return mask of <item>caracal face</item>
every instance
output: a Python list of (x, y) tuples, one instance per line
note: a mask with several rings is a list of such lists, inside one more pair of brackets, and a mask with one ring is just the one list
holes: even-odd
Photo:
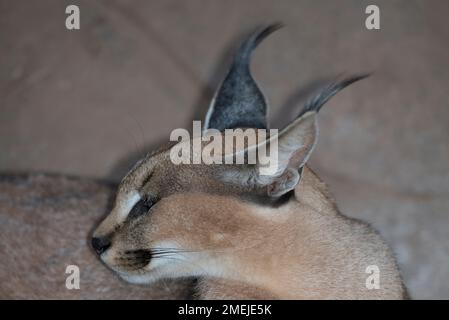
[[(162, 278), (200, 275), (212, 264), (226, 264), (220, 259), (232, 259), (232, 252), (243, 251), (262, 242), (265, 236), (247, 238), (257, 230), (273, 224), (272, 220), (260, 214), (262, 207), (266, 211), (278, 201), (283, 201), (277, 197), (275, 201), (267, 196), (267, 186), (254, 185), (241, 180), (251, 180), (248, 175), (255, 173), (254, 166), (248, 165), (211, 164), (172, 164), (169, 151), (177, 145), (172, 145), (144, 158), (127, 174), (119, 185), (114, 206), (111, 212), (94, 232), (94, 238), (102, 240), (103, 247), (98, 250), (102, 261), (126, 280), (136, 283), (148, 283)], [(224, 273), (216, 265), (211, 272)]]
[[(117, 191), (114, 208), (93, 233), (92, 246), (106, 265), (130, 282), (147, 283), (161, 278), (203, 275), (234, 278), (232, 273), (237, 269), (255, 265), (241, 260), (252, 259), (247, 251), (262, 245), (261, 249), (270, 247), (269, 239), (275, 234), (270, 230), (277, 230), (277, 222), (285, 220), (276, 209), (291, 198), (298, 183), (306, 163), (316, 143), (318, 131), (316, 116), (322, 105), (340, 90), (364, 76), (357, 76), (336, 82), (325, 88), (308, 102), (295, 120), (279, 133), (271, 135), (267, 127), (267, 101), (250, 73), (250, 59), (252, 51), (267, 36), (281, 26), (273, 25), (252, 34), (239, 48), (228, 73), (212, 101), (206, 116), (203, 135), (173, 143), (139, 161), (123, 179)], [(227, 129), (240, 129), (237, 138), (245, 136), (244, 130), (262, 130), (265, 134), (256, 138), (244, 140), (243, 144), (235, 145), (233, 140), (221, 139), (219, 155), (222, 159), (222, 164), (176, 164), (172, 157), (171, 150), (187, 143), (193, 146), (199, 140), (202, 146), (224, 135)], [(226, 164), (225, 158), (236, 156), (243, 151), (247, 156), (255, 147), (258, 151), (264, 145), (276, 152), (276, 170), (269, 175), (260, 174), (266, 165), (258, 157), (256, 163), (250, 161), (238, 164)], [(191, 158), (198, 151), (192, 149)]]
[[(164, 278), (201, 277), (198, 293), (204, 298), (246, 298), (275, 297), (286, 298), (393, 299), (407, 297), (392, 253), (378, 234), (367, 225), (341, 215), (325, 186), (306, 164), (317, 142), (318, 132), (317, 115), (321, 107), (337, 92), (366, 76), (349, 77), (332, 83), (320, 91), (308, 101), (293, 121), (279, 132), (268, 130), (266, 100), (250, 73), (250, 53), (267, 36), (279, 28), (277, 24), (254, 33), (240, 47), (228, 73), (214, 97), (205, 119), (203, 134), (183, 139), (170, 138), (173, 142), (139, 161), (123, 179), (118, 188), (113, 209), (95, 231), (92, 240), (92, 246), (105, 264), (126, 280), (133, 283), (149, 283)], [(366, 286), (366, 266), (374, 265), (383, 272), (382, 289), (369, 291)], [(210, 154), (212, 140), (217, 148), (213, 148), (214, 161), (205, 160), (202, 156)], [(268, 151), (270, 163), (260, 156), (265, 147)], [(232, 139), (226, 139), (228, 129), (237, 131)], [(183, 155), (185, 150), (187, 162), (178, 161), (177, 155)], [(258, 130), (255, 137), (251, 139), (251, 130)], [(202, 162), (193, 161), (200, 153)], [(257, 158), (250, 157), (256, 149)]]
[(240, 243), (235, 243), (236, 235), (246, 227), (243, 223), (250, 218), (245, 211), (247, 204), (236, 196), (238, 187), (234, 189), (218, 179), (218, 166), (173, 164), (170, 160), (170, 148), (147, 157), (137, 164), (122, 181), (119, 187), (114, 207), (112, 211), (95, 231), (94, 236), (107, 242), (108, 248), (104, 248), (100, 255), (103, 261), (125, 279), (135, 282), (147, 282), (173, 275), (193, 275), (197, 270), (189, 270), (189, 259), (193, 263), (207, 250), (208, 254), (213, 254), (213, 249), (223, 249)]

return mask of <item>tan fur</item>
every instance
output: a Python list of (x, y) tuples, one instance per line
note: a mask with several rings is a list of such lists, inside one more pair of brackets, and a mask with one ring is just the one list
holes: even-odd
[[(201, 298), (355, 299), (399, 299), (407, 296), (395, 262), (389, 249), (378, 234), (367, 225), (355, 220), (344, 217), (338, 211), (325, 186), (311, 170), (305, 167), (301, 181), (294, 190), (294, 197), (280, 206), (268, 206), (239, 197), (244, 190), (231, 184), (221, 182), (216, 173), (225, 166), (187, 165), (173, 166), (168, 157), (169, 149), (143, 159), (124, 179), (119, 189), (114, 209), (96, 231), (95, 236), (111, 236), (113, 245), (100, 258), (127, 281), (138, 283), (151, 283), (162, 278), (201, 277), (197, 295)], [(128, 196), (134, 190), (142, 196), (157, 196), (159, 200), (147, 213), (133, 220), (117, 220)], [(156, 247), (185, 249), (165, 258), (153, 258), (149, 264), (136, 269), (124, 264), (126, 252), (130, 250), (151, 249)], [(365, 285), (368, 275), (365, 271), (368, 265), (377, 265), (380, 270), (380, 290), (368, 290)]]
[[(110, 200), (115, 188), (109, 184), (89, 179), (69, 178), (65, 176), (36, 174), (26, 175), (2, 175), (0, 177), (0, 284), (0, 299), (174, 299), (180, 299), (188, 297), (190, 293), (191, 281), (181, 280), (164, 280), (148, 287), (142, 286), (133, 286), (121, 280), (113, 273), (107, 270), (95, 256), (88, 244), (93, 225), (97, 223), (110, 208)], [(65, 271), (68, 265), (77, 265), (80, 270), (80, 290), (68, 290), (65, 285), (67, 275)]]

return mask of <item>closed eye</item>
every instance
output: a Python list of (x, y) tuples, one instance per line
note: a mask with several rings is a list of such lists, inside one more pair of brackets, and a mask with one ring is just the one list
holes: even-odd
[(148, 212), (155, 203), (156, 202), (152, 200), (147, 198), (146, 200), (145, 198), (138, 201), (131, 210), (128, 215), (128, 218), (132, 219), (142, 215)]

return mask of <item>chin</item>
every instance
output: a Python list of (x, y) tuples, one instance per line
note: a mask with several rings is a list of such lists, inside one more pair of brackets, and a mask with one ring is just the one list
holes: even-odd
[(149, 265), (145, 268), (141, 269), (137, 272), (130, 272), (114, 270), (121, 278), (127, 282), (134, 284), (151, 284), (156, 282), (162, 279), (173, 278), (173, 274), (169, 272), (163, 272), (168, 270), (164, 268), (151, 268)]
[(159, 280), (160, 278), (155, 276), (151, 273), (145, 274), (131, 274), (119, 273), (119, 276), (124, 280), (129, 283), (134, 284), (150, 284), (155, 282)]

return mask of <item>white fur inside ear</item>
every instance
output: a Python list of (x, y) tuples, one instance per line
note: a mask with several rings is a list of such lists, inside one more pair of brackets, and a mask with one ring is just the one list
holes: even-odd
[(275, 197), (279, 197), (290, 191), (294, 189), (298, 183), (300, 179), (300, 175), (297, 169), (288, 168), (282, 175), (274, 179), (274, 180), (268, 187), (267, 191), (269, 196)]
[(308, 112), (300, 118), (296, 120), (280, 133), (279, 142), (278, 141), (279, 147), (279, 165), (282, 170), (287, 167), (294, 167), (297, 169), (301, 168), (308, 160), (316, 144), (318, 133), (318, 127), (316, 121), (316, 112)]

